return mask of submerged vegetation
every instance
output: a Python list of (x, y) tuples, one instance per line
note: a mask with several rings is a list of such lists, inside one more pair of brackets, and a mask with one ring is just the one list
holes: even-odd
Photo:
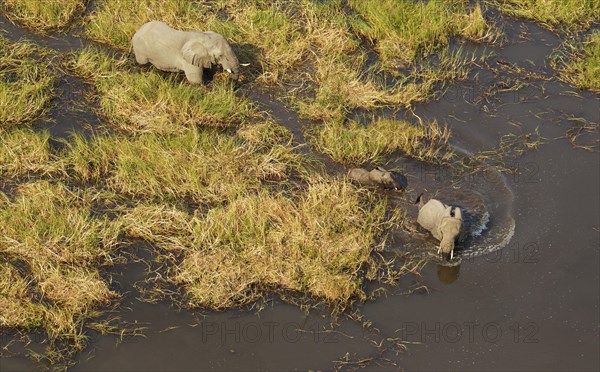
[[(369, 110), (407, 108), (441, 96), (449, 82), (467, 79), (481, 58), (457, 45), (464, 41), (494, 44), (502, 35), (479, 2), (457, 1), (266, 1), (99, 0), (85, 18), (81, 18), (88, 1), (4, 0), (2, 7), (9, 18), (40, 32), (71, 26), (93, 43), (59, 56), (25, 41), (13, 42), (0, 38), (0, 328), (46, 331), (51, 349), (64, 342), (74, 345), (67, 354), (84, 348), (86, 324), (119, 299), (107, 270), (130, 242), (146, 241), (163, 270), (147, 274), (161, 300), (167, 292), (182, 306), (222, 309), (250, 304), (267, 292), (293, 293), (306, 300), (321, 301), (338, 311), (366, 298), (365, 281), (377, 279), (392, 283), (397, 277), (389, 262), (380, 262), (373, 257), (385, 244), (388, 231), (398, 227), (405, 212), (376, 191), (363, 189), (323, 171), (320, 162), (285, 128), (277, 123), (244, 93), (266, 87), (286, 92), (282, 102), (312, 123), (304, 132), (311, 148), (344, 166), (383, 162), (393, 153), (442, 164), (455, 156), (449, 147), (450, 129), (436, 121), (415, 123), (373, 115), (367, 124), (351, 119)], [(208, 84), (190, 85), (182, 74), (162, 72), (151, 66), (138, 66), (127, 53), (134, 30), (151, 19), (160, 19), (178, 29), (212, 29), (229, 38), (242, 64), (241, 81), (233, 83), (217, 71)], [(92, 87), (86, 99), (101, 120), (92, 133), (77, 133), (64, 140), (53, 139), (47, 131), (27, 128), (48, 112), (58, 74), (72, 74)], [(596, 1), (565, 2), (577, 10), (570, 19), (557, 2), (492, 1), (511, 14), (539, 19), (546, 24), (586, 27), (599, 18)], [(576, 86), (598, 91), (598, 31), (564, 64), (561, 77)]]

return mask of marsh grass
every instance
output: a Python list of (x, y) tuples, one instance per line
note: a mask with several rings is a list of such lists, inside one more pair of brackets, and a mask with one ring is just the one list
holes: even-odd
[[(161, 19), (175, 28), (201, 30), (210, 29), (222, 33), (232, 42), (241, 62), (248, 62), (251, 66), (244, 70), (255, 80), (268, 84), (291, 84), (293, 90), (289, 98), (304, 117), (320, 120), (341, 119), (347, 112), (356, 108), (367, 109), (389, 105), (406, 106), (429, 99), (435, 94), (433, 86), (440, 81), (421, 74), (417, 82), (412, 79), (412, 70), (404, 75), (389, 67), (398, 56), (397, 48), (392, 52), (391, 46), (379, 50), (379, 67), (395, 74), (398, 80), (391, 88), (382, 83), (382, 79), (371, 72), (363, 73), (367, 67), (366, 54), (359, 37), (367, 37), (377, 45), (384, 45), (387, 39), (395, 47), (409, 48), (411, 52), (403, 56), (407, 66), (415, 66), (436, 51), (445, 47), (451, 37), (458, 36), (472, 40), (493, 42), (497, 34), (492, 24), (485, 19), (479, 5), (469, 9), (461, 2), (445, 2), (441, 1), (421, 2), (403, 1), (399, 4), (407, 13), (403, 19), (390, 1), (378, 8), (368, 2), (353, 2), (349, 8), (341, 1), (316, 2), (306, 1), (288, 3), (257, 0), (251, 1), (218, 2), (209, 4), (166, 1), (159, 6), (153, 0), (135, 0), (133, 6), (125, 6), (116, 2), (102, 2), (96, 11), (88, 17), (86, 29), (87, 35), (93, 39), (127, 51), (132, 35), (139, 26), (152, 19)], [(134, 91), (142, 90), (137, 81), (131, 81)], [(361, 18), (349, 11), (352, 7), (365, 17)], [(443, 64), (429, 66), (440, 71), (444, 69)], [(445, 80), (450, 80), (453, 75), (442, 72)], [(393, 17), (384, 22), (381, 17), (389, 15)], [(449, 68), (463, 68), (455, 65)]]
[(294, 173), (302, 173), (304, 167), (302, 159), (289, 145), (256, 145), (242, 140), (238, 137), (216, 132), (218, 131), (192, 131), (179, 136), (161, 136), (153, 134), (142, 135), (137, 138), (131, 138), (119, 136), (97, 137), (90, 142), (77, 135), (67, 143), (68, 149), (63, 158), (77, 180), (84, 183), (90, 182), (128, 196), (135, 198), (148, 198), (160, 200), (189, 198), (196, 203), (218, 203), (233, 199), (249, 191), (261, 189), (264, 183), (285, 181)]
[[(68, 341), (72, 346), (71, 351), (81, 350), (85, 345), (86, 337), (82, 326), (85, 321), (99, 314), (98, 309), (108, 304), (116, 298), (117, 294), (109, 289), (109, 284), (100, 277), (98, 266), (111, 264), (113, 253), (118, 246), (118, 237), (121, 230), (119, 221), (111, 221), (104, 217), (92, 217), (91, 204), (105, 195), (92, 190), (72, 191), (60, 183), (54, 184), (47, 181), (37, 181), (19, 185), (13, 201), (8, 198), (0, 205), (0, 253), (4, 259), (1, 264), (0, 289), (2, 293), (2, 314), (0, 318), (0, 327), (10, 327), (28, 331), (40, 328), (47, 332), (51, 349), (57, 342)], [(15, 266), (18, 261), (19, 270)]]
[(570, 32), (576, 32), (585, 30), (589, 28), (595, 23), (600, 21), (600, 3), (596, 0), (529, 0), (525, 1), (519, 0), (488, 0), (487, 2), (491, 4), (503, 12), (510, 15), (518, 17), (528, 18), (540, 23), (545, 27), (555, 31), (560, 30)]
[(408, 108), (419, 102), (424, 102), (442, 93), (443, 88), (449, 81), (466, 79), (472, 68), (473, 63), (482, 58), (465, 52), (460, 48), (453, 51), (444, 48), (435, 59), (427, 60), (414, 67), (402, 77), (398, 77), (390, 84), (386, 75), (373, 69), (369, 69), (361, 73), (357, 72), (365, 70), (365, 55), (359, 58), (349, 57), (342, 55), (334, 56), (327, 62), (320, 62), (314, 78), (315, 85), (314, 98), (309, 98), (301, 96), (292, 97), (292, 101), (302, 116), (310, 119), (324, 121), (341, 121), (351, 112), (356, 109), (367, 110), (384, 107), (403, 107)]
[[(160, 281), (183, 290), (186, 306), (222, 309), (251, 303), (268, 290), (324, 301), (339, 310), (365, 297), (364, 280), (395, 280), (388, 262), (374, 260), (373, 253), (383, 246), (387, 229), (404, 223), (406, 215), (389, 210), (387, 199), (340, 179), (320, 175), (311, 159), (293, 147), (291, 133), (260, 112), (218, 73), (208, 85), (189, 85), (182, 74), (160, 72), (152, 66), (139, 66), (121, 52), (129, 50), (132, 35), (143, 22), (158, 18), (179, 29), (213, 29), (231, 40), (242, 62), (252, 62), (237, 86), (253, 81), (291, 87), (290, 101), (304, 116), (325, 122), (311, 129), (308, 137), (318, 150), (345, 164), (377, 162), (394, 151), (429, 161), (444, 161), (452, 154), (443, 152), (451, 132), (435, 123), (414, 125), (401, 121), (378, 119), (367, 125), (345, 120), (349, 112), (389, 106), (407, 106), (430, 99), (447, 81), (466, 78), (473, 59), (461, 52), (451, 53), (445, 44), (451, 36), (488, 41), (491, 29), (480, 8), (432, 1), (431, 10), (453, 18), (449, 27), (440, 15), (413, 37), (416, 27), (404, 35), (399, 27), (385, 31), (374, 17), (355, 18), (359, 5), (354, 1), (352, 13), (343, 1), (314, 2), (228, 1), (133, 0), (129, 1), (100, 1), (84, 22), (85, 36), (117, 49), (119, 54), (100, 46), (88, 46), (65, 57), (65, 70), (92, 83), (101, 119), (117, 131), (86, 137), (77, 134), (62, 143), (61, 149), (50, 149), (48, 133), (13, 129), (0, 131), (0, 177), (27, 181), (8, 196), (0, 193), (0, 290), (12, 305), (0, 318), (0, 326), (45, 330), (51, 340), (67, 340), (79, 351), (85, 343), (84, 327), (118, 296), (100, 274), (101, 267), (112, 265), (119, 247), (132, 239), (144, 239), (157, 248), (156, 259), (166, 272), (156, 272), (156, 292), (161, 292)], [(31, 45), (18, 55), (19, 47), (3, 42), (2, 67), (32, 60), (22, 71), (15, 67), (3, 69), (2, 84), (37, 82), (47, 75), (48, 66), (35, 60)], [(43, 114), (51, 93), (52, 78), (38, 90), (49, 94), (40, 107), (24, 101), (0, 101), (8, 109), (29, 107), (21, 117), (12, 111), (1, 121), (4, 126), (27, 122)], [(392, 76), (389, 69), (400, 61), (379, 46), (402, 41), (406, 34), (412, 51), (402, 57), (411, 67)], [(16, 84), (6, 89), (5, 97), (19, 91)], [(405, 1), (401, 2), (408, 10), (422, 5)], [(379, 53), (373, 64), (371, 46)], [(370, 34), (358, 26), (377, 29)]]
[(9, 128), (14, 126), (27, 124), (46, 113), (53, 94), (53, 83), (56, 75), (51, 71), (47, 52), (27, 42), (15, 43), (9, 41), (0, 36), (0, 130)]
[(307, 189), (294, 199), (266, 192), (245, 195), (223, 206), (213, 208), (202, 216), (194, 217), (184, 212), (164, 206), (144, 205), (137, 207), (124, 217), (128, 233), (133, 237), (145, 239), (169, 254), (176, 265), (168, 277), (169, 281), (184, 288), (188, 306), (219, 309), (246, 304), (256, 300), (263, 290), (293, 291), (319, 298), (337, 307), (345, 307), (354, 299), (364, 299), (362, 271), (378, 241), (382, 228), (386, 203), (356, 189), (345, 180), (311, 178)]
[(580, 89), (588, 89), (596, 92), (600, 92), (600, 31), (596, 30), (589, 34), (584, 42), (578, 45), (565, 44), (564, 50), (556, 56), (553, 62), (554, 67), (559, 70), (559, 78)]
[(210, 86), (199, 85), (195, 86), (189, 84), (181, 74), (164, 74), (152, 68), (146, 69), (139, 69), (131, 65), (127, 57), (114, 57), (98, 47), (88, 47), (71, 55), (67, 68), (74, 73), (88, 80), (94, 85), (99, 96), (101, 114), (110, 122), (112, 127), (120, 131), (132, 134), (152, 133), (167, 134), (182, 134), (197, 126), (222, 128), (240, 125), (258, 115), (249, 100), (236, 95), (232, 84), (226, 80), (214, 80)]
[(57, 155), (52, 152), (49, 145), (50, 136), (48, 132), (37, 132), (30, 129), (15, 129), (11, 131), (0, 131), (0, 177), (15, 178), (13, 179), (24, 177), (28, 175), (49, 176), (56, 176), (62, 173), (63, 169), (60, 160)]
[(292, 144), (293, 136), (290, 130), (267, 119), (261, 122), (249, 124), (239, 128), (236, 133), (238, 137), (253, 145), (257, 146), (259, 148), (271, 147), (277, 145), (289, 146)]
[(12, 20), (18, 21), (34, 31), (35, 32), (47, 32), (47, 31), (68, 26), (76, 15), (84, 9), (88, 0), (3, 0), (3, 4), (0, 5), (0, 9), (6, 10), (6, 15)]
[(384, 68), (391, 71), (412, 65), (418, 58), (428, 56), (440, 48), (446, 45), (452, 37), (461, 36), (467, 39), (477, 41), (495, 41), (498, 37), (498, 32), (492, 24), (483, 17), (483, 13), (479, 3), (469, 10), (462, 1), (455, 1), (433, 0), (424, 2), (418, 1), (395, 0), (369, 1), (352, 0), (347, 3), (360, 16), (353, 19), (352, 26), (355, 32), (365, 37), (374, 44)]
[(380, 162), (383, 156), (399, 151), (408, 156), (430, 162), (443, 162), (449, 160), (452, 156), (452, 152), (445, 147), (450, 136), (450, 130), (434, 122), (427, 125), (423, 124), (415, 125), (405, 121), (389, 119), (377, 119), (366, 125), (354, 121), (344, 122), (330, 122), (311, 128), (307, 134), (312, 145), (319, 151), (330, 156), (333, 160), (348, 165), (359, 165), (369, 162)]

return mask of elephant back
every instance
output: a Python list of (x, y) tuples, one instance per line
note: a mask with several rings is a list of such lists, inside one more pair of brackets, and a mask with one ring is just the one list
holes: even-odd
[(436, 239), (441, 240), (442, 237), (439, 229), (446, 209), (446, 207), (443, 203), (436, 199), (430, 199), (427, 203), (420, 208), (418, 216), (417, 221), (421, 226), (431, 232)]

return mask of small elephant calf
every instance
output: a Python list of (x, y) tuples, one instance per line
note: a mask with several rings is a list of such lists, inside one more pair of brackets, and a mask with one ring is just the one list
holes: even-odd
[(404, 190), (407, 186), (406, 177), (396, 172), (386, 170), (382, 167), (377, 167), (369, 172), (363, 168), (353, 168), (348, 173), (348, 177), (352, 180), (362, 185), (376, 186), (380, 186), (387, 189)]
[(442, 253), (445, 258), (453, 259), (453, 252), (456, 240), (460, 233), (462, 226), (462, 213), (459, 207), (448, 206), (436, 199), (430, 199), (426, 204), (423, 200), (423, 194), (420, 194), (416, 201), (419, 205), (419, 212), (417, 222), (424, 228), (430, 231), (435, 238), (440, 241), (440, 246), (438, 250), (438, 254)]

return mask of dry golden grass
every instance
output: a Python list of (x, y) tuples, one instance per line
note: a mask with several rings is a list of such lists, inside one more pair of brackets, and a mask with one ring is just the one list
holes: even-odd
[[(74, 350), (79, 350), (85, 346), (85, 337), (82, 325), (85, 320), (98, 315), (98, 308), (107, 305), (116, 297), (116, 293), (110, 290), (107, 282), (99, 276), (98, 266), (111, 263), (113, 253), (118, 244), (118, 236), (121, 230), (120, 221), (110, 221), (104, 217), (92, 217), (91, 204), (103, 195), (90, 190), (83, 192), (72, 191), (62, 184), (51, 184), (45, 180), (19, 185), (13, 202), (6, 197), (0, 207), (0, 255), (5, 260), (1, 264), (0, 290), (6, 297), (2, 296), (3, 310), (0, 316), (0, 327), (16, 327), (25, 330), (41, 327), (47, 332), (50, 341), (65, 340), (72, 342)], [(11, 265), (10, 261), (21, 262), (24, 272), (20, 273)]]
[(326, 179), (312, 179), (307, 189), (294, 200), (264, 191), (240, 197), (225, 205), (214, 208), (204, 215), (196, 217), (169, 207), (149, 205), (137, 207), (124, 217), (128, 232), (131, 236), (148, 240), (173, 257), (173, 262), (179, 262), (168, 279), (185, 289), (189, 306), (214, 308), (218, 309), (241, 305), (255, 300), (263, 290), (294, 291), (320, 298), (331, 304), (343, 307), (354, 299), (364, 298), (361, 273), (378, 241), (382, 228), (386, 203), (356, 189), (346, 181)]
[(53, 94), (53, 83), (55, 76), (49, 68), (50, 64), (46, 57), (48, 53), (27, 42), (15, 43), (9, 41), (0, 36), (0, 130), (19, 125), (26, 125), (46, 112)]
[(68, 26), (76, 15), (84, 9), (88, 0), (4, 0), (0, 7), (6, 10), (6, 14), (10, 19), (18, 21), (22, 23), (36, 32), (44, 32), (51, 30)]
[(32, 280), (23, 277), (14, 266), (7, 262), (0, 262), (0, 310), (0, 328), (19, 328), (32, 329), (43, 325), (44, 319), (43, 305), (38, 303), (34, 303), (29, 288)]

